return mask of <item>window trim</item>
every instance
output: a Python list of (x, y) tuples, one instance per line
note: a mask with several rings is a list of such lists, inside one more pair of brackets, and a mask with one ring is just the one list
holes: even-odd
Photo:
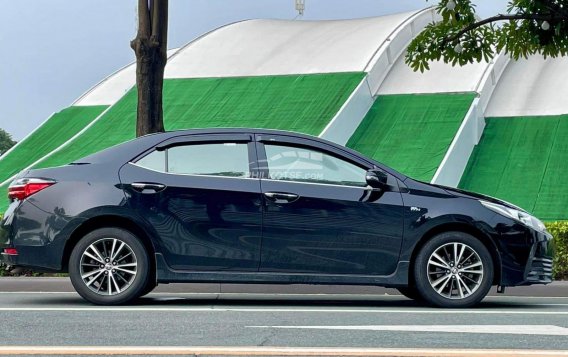
[(358, 189), (367, 191), (371, 191), (374, 189), (369, 186), (362, 186), (344, 185), (333, 183), (327, 183), (315, 182), (303, 181), (281, 180), (271, 179), (267, 178), (267, 179), (263, 178), (262, 180), (264, 181), (275, 182), (285, 183), (300, 184), (317, 185), (322, 186), (330, 186), (332, 187)]
[[(252, 139), (252, 135), (248, 134), (215, 134), (213, 135), (199, 135), (183, 136), (171, 138), (149, 148), (131, 160), (129, 164), (148, 170), (170, 175), (201, 177), (245, 179), (255, 179), (259, 177), (258, 170), (258, 162), (255, 142)], [(217, 144), (222, 143), (246, 144), (247, 148), (247, 156), (249, 172), (247, 177), (238, 177), (215, 175), (184, 173), (176, 173), (168, 171), (168, 150), (174, 147), (196, 145)], [(137, 164), (140, 160), (157, 151), (165, 151), (165, 171), (160, 171)]]
[[(292, 136), (269, 134), (255, 134), (255, 141), (260, 144), (256, 147), (262, 146), (267, 143), (274, 143), (285, 146), (296, 146), (319, 150), (346, 161), (350, 162), (356, 166), (360, 166), (366, 170), (378, 167), (373, 162), (352, 153), (348, 151), (320, 141), (307, 138), (303, 138)], [(257, 150), (258, 160), (262, 159), (266, 160), (266, 156), (264, 150)]]
[(204, 134), (186, 135), (174, 137), (166, 140), (154, 146), (154, 149), (159, 151), (164, 150), (171, 147), (180, 146), (184, 146), (188, 144), (200, 143), (231, 142), (236, 143), (240, 142), (247, 143), (252, 141), (252, 137), (250, 134), (236, 133), (234, 134)]
[[(339, 154), (338, 152), (331, 147), (321, 143), (313, 141), (316, 145), (310, 145), (311, 141), (306, 139), (290, 138), (283, 138), (279, 136), (269, 136), (263, 135), (262, 138), (256, 140), (257, 145), (258, 171), (262, 180), (267, 181), (289, 183), (306, 184), (321, 185), (339, 187), (348, 187), (353, 188), (366, 189), (365, 186), (342, 185), (337, 183), (328, 183), (304, 181), (292, 180), (279, 180), (270, 178), (270, 171), (268, 165), (268, 160), (265, 145), (282, 146), (296, 148), (302, 148), (323, 153), (358, 167), (367, 172), (370, 168), (360, 160), (356, 158), (351, 159), (351, 155), (347, 156)], [(260, 164), (262, 162), (266, 163), (263, 168)]]

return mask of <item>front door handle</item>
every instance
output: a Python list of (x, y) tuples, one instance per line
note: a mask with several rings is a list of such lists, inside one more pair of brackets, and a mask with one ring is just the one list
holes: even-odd
[(299, 197), (299, 195), (291, 193), (271, 192), (265, 192), (264, 195), (270, 200), (276, 203), (290, 203), (296, 201)]
[(156, 193), (161, 191), (165, 189), (166, 185), (155, 183), (150, 183), (134, 182), (136, 183), (132, 183), (129, 185), (137, 191), (144, 193)]

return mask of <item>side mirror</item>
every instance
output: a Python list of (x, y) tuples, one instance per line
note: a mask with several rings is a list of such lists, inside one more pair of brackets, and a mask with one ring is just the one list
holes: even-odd
[(369, 170), (366, 174), (366, 181), (369, 186), (376, 189), (383, 189), (386, 185), (387, 187), (388, 176), (387, 174), (379, 170)]

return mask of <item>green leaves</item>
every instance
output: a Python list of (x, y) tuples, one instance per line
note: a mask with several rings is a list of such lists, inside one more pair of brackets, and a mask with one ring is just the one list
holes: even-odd
[(8, 150), (14, 145), (17, 143), (12, 139), (11, 135), (4, 130), (0, 128), (0, 156)]
[(564, 221), (557, 222), (552, 222), (546, 223), (547, 230), (552, 234), (554, 238), (549, 255), (553, 255), (553, 268), (554, 278), (557, 280), (568, 279), (568, 222)]
[(441, 0), (435, 10), (441, 15), (442, 21), (427, 25), (424, 29), (409, 45), (405, 61), (413, 70), (423, 72), (429, 69), (429, 61), (442, 60), (446, 63), (462, 66), (469, 63), (485, 61), (489, 61), (498, 53), (502, 51), (509, 54), (514, 59), (524, 58), (537, 53), (549, 57), (563, 56), (568, 53), (568, 0), (513, 0), (509, 2), (508, 14), (494, 16), (484, 20), (476, 20), (475, 5), (469, 0)]

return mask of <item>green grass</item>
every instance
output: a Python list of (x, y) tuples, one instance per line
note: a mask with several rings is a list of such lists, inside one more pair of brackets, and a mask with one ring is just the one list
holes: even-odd
[[(258, 127), (291, 130), (315, 135), (319, 135), (364, 77), (364, 73), (346, 73), (228, 78), (168, 79), (164, 84), (164, 122), (167, 130), (213, 127)], [(136, 90), (132, 89), (87, 130), (59, 151), (39, 162), (35, 168), (42, 168), (63, 165), (98, 151), (134, 138), (135, 134), (137, 95)], [(103, 111), (107, 107), (72, 107), (57, 114), (43, 126), (36, 136), (25, 142), (21, 154), (15, 155), (7, 166), (0, 166), (0, 172), (7, 178), (59, 146)], [(0, 212), (6, 209), (8, 203), (6, 198), (7, 186), (1, 186), (0, 191)], [(2, 159), (0, 165), (6, 165)]]
[(0, 186), (0, 212), (5, 212), (9, 204), (8, 197), (8, 184), (9, 186), (8, 182), (7, 184)]
[(568, 191), (565, 187), (565, 181), (568, 174), (568, 115), (555, 116), (499, 118), (487, 118), (483, 136), (471, 156), (459, 186), (463, 188), (497, 197), (511, 202), (531, 212), (540, 218), (548, 221), (568, 219)]
[(61, 145), (82, 130), (107, 108), (107, 106), (72, 106), (52, 115), (47, 121), (10, 152), (0, 159), (0, 183), (8, 179)]
[[(164, 84), (164, 123), (167, 130), (214, 127), (255, 127), (291, 130), (318, 136), (363, 78), (364, 73), (336, 73), (326, 74), (229, 78), (175, 79), (166, 80)], [(48, 167), (66, 164), (87, 155), (134, 138), (135, 130), (137, 94), (133, 88), (96, 123), (68, 146), (39, 163), (38, 167)]]
[(475, 97), (475, 93), (465, 93), (445, 94), (431, 94), (387, 95), (378, 97), (371, 109), (346, 145), (413, 178), (425, 181), (431, 181), (445, 155)]

